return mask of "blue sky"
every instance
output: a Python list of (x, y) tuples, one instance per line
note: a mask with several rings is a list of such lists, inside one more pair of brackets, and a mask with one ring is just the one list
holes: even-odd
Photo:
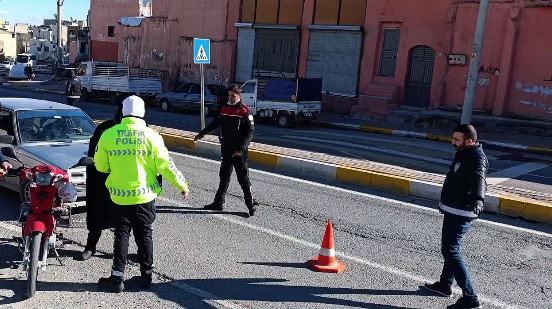
[[(24, 22), (36, 25), (42, 24), (44, 18), (52, 18), (57, 11), (57, 0), (0, 0), (0, 18), (8, 21), (11, 23)], [(64, 20), (68, 20), (72, 17), (75, 19), (82, 20), (86, 19), (87, 14), (90, 7), (90, 0), (64, 0), (64, 3), (62, 11), (62, 16)]]

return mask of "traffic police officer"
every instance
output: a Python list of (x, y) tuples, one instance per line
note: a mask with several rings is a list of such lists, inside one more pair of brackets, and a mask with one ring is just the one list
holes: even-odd
[(105, 290), (118, 293), (124, 291), (123, 279), (128, 250), (129, 235), (132, 228), (138, 249), (141, 273), (141, 283), (146, 288), (151, 287), (153, 266), (153, 252), (152, 225), (155, 219), (155, 200), (162, 190), (157, 178), (160, 173), (166, 180), (182, 192), (182, 197), (187, 198), (189, 190), (187, 182), (172, 160), (161, 136), (152, 129), (148, 128), (143, 118), (145, 114), (145, 102), (137, 96), (131, 96), (123, 101), (123, 116), (121, 123), (105, 131), (101, 137), (95, 155), (95, 165), (97, 170), (102, 173), (110, 173), (105, 183), (115, 205), (114, 210), (115, 232), (114, 255), (112, 272), (110, 278), (100, 278), (99, 283), (100, 287)]
[(229, 88), (229, 100), (220, 111), (220, 115), (216, 118), (203, 130), (194, 139), (195, 143), (206, 135), (205, 134), (220, 127), (219, 138), (221, 144), (222, 160), (219, 173), (220, 181), (218, 189), (213, 203), (204, 207), (205, 209), (210, 210), (222, 211), (233, 168), (236, 170), (238, 181), (243, 191), (245, 202), (251, 216), (255, 215), (257, 203), (253, 197), (249, 178), (248, 163), (248, 147), (253, 137), (254, 131), (254, 119), (248, 106), (242, 103), (241, 96), (241, 89), (235, 85)]

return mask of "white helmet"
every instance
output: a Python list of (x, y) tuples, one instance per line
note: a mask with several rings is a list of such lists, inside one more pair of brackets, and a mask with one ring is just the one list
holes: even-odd
[(66, 183), (60, 187), (58, 191), (58, 193), (60, 197), (64, 202), (68, 202), (72, 203), (77, 201), (77, 193), (76, 189), (72, 183)]

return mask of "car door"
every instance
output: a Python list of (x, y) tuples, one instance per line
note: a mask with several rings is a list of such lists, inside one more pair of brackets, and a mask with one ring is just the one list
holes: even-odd
[(248, 105), (251, 110), (253, 114), (256, 114), (257, 89), (257, 82), (255, 81), (247, 81), (242, 87), (242, 101), (247, 105)]
[(192, 84), (192, 85), (189, 92), (187, 98), (186, 96), (186, 101), (188, 109), (197, 110), (201, 109), (200, 108), (201, 96), (201, 86), (198, 84)]
[[(15, 121), (13, 112), (5, 109), (0, 109), (0, 148), (5, 147), (15, 147)], [(0, 178), (0, 186), (8, 188), (12, 190), (19, 190), (19, 177), (6, 177), (4, 178)], [(15, 168), (21, 167), (21, 164), (13, 159), (9, 158), (6, 158), (11, 165)], [(11, 142), (9, 141), (11, 138)]]
[(188, 94), (191, 84), (189, 83), (185, 83), (178, 87), (175, 91), (175, 92), (171, 94), (171, 96), (169, 100), (173, 107), (180, 108), (186, 108), (186, 98)]

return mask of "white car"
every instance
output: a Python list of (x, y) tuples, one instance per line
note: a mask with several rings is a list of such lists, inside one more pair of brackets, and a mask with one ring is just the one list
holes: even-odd
[(6, 60), (1, 62), (0, 63), (0, 69), (11, 69), (12, 65), (13, 67), (13, 62)]
[(34, 62), (32, 59), (32, 55), (28, 54), (19, 54), (17, 57), (16, 62), (11, 68), (8, 75), (9, 79), (19, 80), (24, 79), (28, 79), (28, 77), (25, 73), (25, 68), (29, 65), (33, 66)]

